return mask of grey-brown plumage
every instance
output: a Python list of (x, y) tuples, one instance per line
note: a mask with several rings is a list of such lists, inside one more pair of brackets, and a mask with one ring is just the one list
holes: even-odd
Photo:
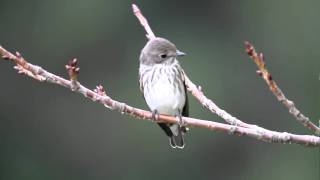
[[(184, 72), (177, 59), (178, 56), (185, 55), (180, 51), (178, 51), (175, 45), (169, 41), (163, 38), (156, 38), (149, 40), (141, 52), (140, 59), (139, 76), (140, 88), (143, 94), (149, 108), (155, 113), (177, 116), (177, 117), (181, 118), (181, 116), (188, 116), (188, 102), (185, 83), (184, 80)], [(159, 125), (164, 131), (169, 138), (170, 144), (173, 148), (183, 148), (185, 144), (184, 141), (183, 136), (186, 131), (185, 127), (175, 124), (158, 123)]]

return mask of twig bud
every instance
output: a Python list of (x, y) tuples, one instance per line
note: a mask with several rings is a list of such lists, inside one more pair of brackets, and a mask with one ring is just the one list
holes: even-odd
[(253, 46), (250, 42), (246, 41), (245, 40), (245, 45), (246, 51), (249, 56), (252, 56), (254, 51), (254, 47)]
[(80, 71), (80, 69), (78, 66), (77, 68), (78, 62), (76, 58), (72, 59), (74, 60), (68, 61), (70, 62), (66, 65), (65, 66), (65, 67), (68, 72), (69, 76), (71, 80), (76, 80), (78, 75)]
[(18, 59), (22, 58), (22, 55), (18, 52), (16, 52), (16, 55)]
[(10, 57), (6, 55), (4, 55), (1, 57), (5, 60), (10, 60)]
[(257, 75), (262, 76), (262, 72), (259, 70), (256, 71)]
[(105, 90), (103, 86), (101, 84), (97, 86), (96, 85), (96, 89), (94, 89), (94, 93), (95, 92), (102, 96), (106, 96), (107, 95)]
[(260, 60), (264, 62), (264, 57), (263, 53), (260, 53), (259, 56)]

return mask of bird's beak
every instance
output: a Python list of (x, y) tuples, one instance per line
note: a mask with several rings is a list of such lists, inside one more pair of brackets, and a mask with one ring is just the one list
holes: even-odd
[(177, 56), (185, 56), (187, 54), (181, 51), (177, 50), (176, 53)]

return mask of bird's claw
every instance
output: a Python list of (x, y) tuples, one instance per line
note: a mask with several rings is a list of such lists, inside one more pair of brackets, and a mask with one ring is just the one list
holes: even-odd
[(159, 114), (157, 110), (153, 110), (155, 111), (152, 111), (152, 120), (154, 121), (158, 121), (159, 117)]
[(181, 115), (178, 115), (177, 117), (178, 121), (178, 125), (181, 127), (185, 125), (185, 123)]

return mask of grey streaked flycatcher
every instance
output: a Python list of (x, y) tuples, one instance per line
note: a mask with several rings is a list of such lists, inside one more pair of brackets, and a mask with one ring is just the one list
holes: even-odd
[[(157, 37), (149, 40), (141, 52), (140, 57), (139, 77), (140, 87), (148, 106), (153, 113), (153, 117), (158, 114), (162, 114), (175, 116), (179, 118), (179, 122), (181, 122), (181, 116), (188, 116), (188, 101), (185, 83), (184, 80), (184, 72), (176, 57), (185, 55), (184, 53), (178, 50), (175, 45), (166, 39)], [(183, 148), (185, 144), (183, 136), (187, 129), (179, 123), (180, 124), (175, 124), (157, 123), (164, 131), (169, 138), (170, 145), (174, 148)]]

